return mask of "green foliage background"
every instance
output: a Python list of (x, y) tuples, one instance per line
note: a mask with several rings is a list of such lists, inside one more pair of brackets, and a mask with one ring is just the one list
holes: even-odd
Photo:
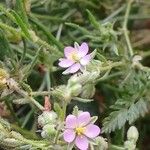
[[(150, 88), (150, 77), (149, 58), (150, 56), (149, 45), (144, 45), (134, 46), (132, 31), (138, 36), (139, 32), (135, 30), (136, 26), (135, 22), (140, 20), (139, 26), (149, 19), (149, 11), (150, 3), (147, 1), (117, 0), (115, 1), (107, 0), (25, 0), (0, 0), (0, 63), (1, 67), (8, 71), (11, 78), (14, 78), (22, 89), (24, 89), (27, 93), (39, 91), (48, 91), (62, 84), (66, 84), (69, 76), (62, 76), (62, 71), (58, 66), (58, 59), (63, 56), (63, 50), (65, 46), (72, 45), (75, 41), (79, 43), (85, 41), (89, 43), (91, 52), (97, 50), (95, 58), (103, 63), (99, 68), (100, 72), (99, 77), (94, 81), (96, 88), (96, 93), (94, 97), (95, 101), (91, 103), (74, 102), (83, 110), (87, 110), (92, 114), (100, 115), (98, 123), (102, 128), (103, 134), (114, 144), (122, 145), (125, 138), (125, 132), (129, 125), (135, 124), (138, 128), (140, 133), (138, 148), (142, 150), (144, 141), (150, 140), (148, 136), (150, 132), (149, 124), (150, 124), (149, 116), (150, 96), (149, 92)], [(1, 102), (5, 102), (9, 111), (11, 111), (11, 115), (8, 117), (14, 129), (17, 130), (26, 136), (32, 138), (29, 131), (34, 133), (37, 129), (36, 124), (36, 115), (39, 113), (35, 107), (27, 104), (23, 105), (18, 105), (19, 101), (15, 105), (12, 100), (21, 99), (19, 95), (8, 95), (1, 98)], [(36, 100), (43, 105), (43, 95), (36, 96)], [(72, 109), (73, 101), (68, 107), (68, 114)], [(136, 59), (137, 54), (142, 57), (142, 62)], [(39, 138), (37, 135), (33, 134), (33, 138)], [(149, 149), (150, 145), (146, 143), (147, 149)]]

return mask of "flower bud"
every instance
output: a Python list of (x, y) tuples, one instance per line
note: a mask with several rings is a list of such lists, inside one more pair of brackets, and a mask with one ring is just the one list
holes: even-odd
[(87, 98), (92, 98), (94, 96), (95, 92), (95, 85), (93, 84), (85, 84), (82, 89), (81, 97), (84, 98), (89, 99)]
[(43, 131), (41, 132), (41, 136), (44, 138), (49, 138), (55, 135), (56, 133), (55, 125), (52, 125), (48, 124), (43, 127)]
[(133, 141), (135, 144), (138, 139), (139, 135), (137, 128), (134, 126), (132, 126), (128, 129), (127, 134), (127, 138), (129, 141)]
[(38, 117), (38, 121), (39, 125), (43, 127), (44, 126), (47, 124), (54, 124), (57, 118), (57, 114), (53, 111), (48, 112), (50, 111), (45, 111)]
[(77, 83), (78, 84), (73, 85), (75, 86), (70, 87), (70, 89), (69, 89), (71, 93), (71, 96), (77, 96), (81, 93), (82, 87), (82, 85)]
[(128, 150), (135, 150), (136, 146), (134, 142), (133, 144), (133, 141), (126, 141), (124, 144), (124, 148)]
[(78, 82), (78, 78), (79, 78), (77, 75), (77, 74), (73, 75), (72, 75), (68, 81), (68, 86), (71, 86), (77, 83)]
[(142, 60), (142, 57), (139, 55), (135, 55), (132, 60), (133, 63), (140, 63), (138, 62)]
[(135, 55), (132, 60), (132, 66), (136, 68), (137, 68), (141, 67), (140, 60), (141, 62), (142, 58), (140, 55)]
[(108, 143), (105, 141), (107, 140), (100, 136), (96, 138), (96, 142), (100, 150), (107, 150), (108, 148)]

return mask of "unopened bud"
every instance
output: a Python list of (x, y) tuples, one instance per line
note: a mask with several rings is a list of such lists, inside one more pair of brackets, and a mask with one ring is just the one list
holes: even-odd
[(56, 133), (57, 132), (55, 128), (55, 125), (52, 125), (48, 124), (43, 127), (43, 131), (41, 132), (41, 136), (44, 138), (48, 138), (54, 136)]
[(134, 126), (132, 126), (128, 129), (127, 134), (127, 138), (129, 141), (133, 141), (135, 144), (138, 139), (139, 135), (137, 128)]
[(86, 99), (91, 98), (94, 96), (95, 92), (95, 85), (93, 84), (85, 84), (82, 89), (81, 97), (84, 98), (88, 98)]
[(77, 96), (81, 93), (82, 87), (82, 85), (80, 84), (76, 84), (73, 86), (69, 88), (71, 89), (69, 89), (71, 93), (71, 96)]
[(132, 60), (132, 66), (135, 67), (140, 67), (141, 66), (140, 62), (142, 59), (143, 58), (139, 55), (135, 55)]
[(78, 79), (78, 78), (77, 74), (73, 75), (72, 75), (68, 81), (68, 86), (71, 86), (77, 83)]
[(57, 114), (53, 111), (45, 111), (38, 117), (38, 121), (39, 125), (43, 127), (44, 126), (47, 124), (54, 124), (57, 118)]
[(135, 150), (136, 146), (134, 142), (132, 141), (126, 141), (124, 144), (124, 148), (127, 150)]
[(96, 138), (96, 142), (100, 150), (107, 150), (108, 148), (108, 142), (106, 142), (106, 139), (100, 136)]

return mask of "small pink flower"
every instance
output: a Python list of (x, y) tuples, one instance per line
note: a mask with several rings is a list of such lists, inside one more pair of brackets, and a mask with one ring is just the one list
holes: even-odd
[(59, 61), (60, 61), (58, 65), (63, 68), (69, 68), (67, 69), (62, 73), (65, 74), (74, 73), (76, 72), (84, 66), (86, 66), (89, 62), (91, 59), (91, 55), (89, 54), (87, 54), (89, 50), (88, 44), (84, 42), (84, 43), (80, 44), (82, 45), (80, 47), (76, 42), (74, 46), (74, 47), (69, 46), (65, 47), (64, 52), (65, 58), (60, 58)]
[(100, 128), (92, 123), (91, 122), (91, 117), (89, 112), (81, 112), (78, 116), (70, 115), (67, 116), (65, 124), (66, 128), (63, 134), (64, 140), (69, 143), (75, 142), (73, 143), (81, 150), (87, 150), (89, 145), (89, 140), (94, 138), (98, 136), (100, 133)]

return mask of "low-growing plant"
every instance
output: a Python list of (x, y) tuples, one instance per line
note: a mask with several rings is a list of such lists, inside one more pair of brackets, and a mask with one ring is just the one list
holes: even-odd
[[(139, 7), (140, 2), (131, 0), (123, 1), (117, 1), (113, 3), (109, 0), (105, 1), (91, 0), (45, 0), (41, 1), (35, 0), (6, 0), (5, 2), (0, 1), (0, 100), (2, 111), (0, 107), (0, 148), (4, 149), (33, 150), (70, 150), (74, 149), (87, 150), (133, 150), (140, 149), (142, 140), (139, 135), (143, 135), (140, 128), (142, 122), (141, 118), (145, 116), (149, 112), (150, 100), (150, 68), (145, 63), (146, 59), (150, 55), (149, 51), (140, 50), (133, 47), (129, 30), (130, 13), (135, 13)], [(111, 10), (106, 7), (110, 5)], [(110, 13), (109, 17), (107, 13)], [(3, 115), (5, 111), (6, 115)]]

